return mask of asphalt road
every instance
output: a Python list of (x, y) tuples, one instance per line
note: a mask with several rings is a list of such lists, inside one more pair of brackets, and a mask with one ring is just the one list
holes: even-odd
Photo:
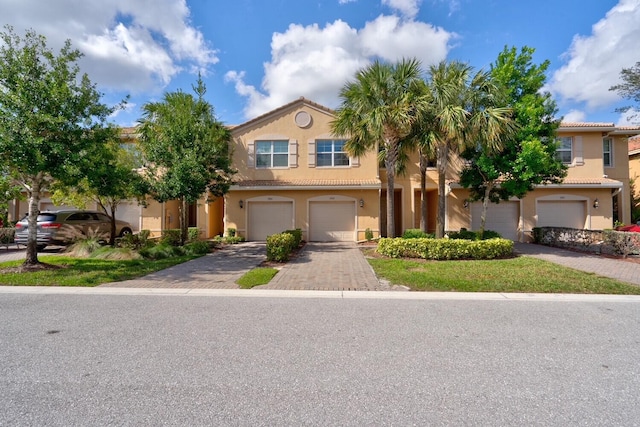
[(469, 425), (628, 426), (640, 424), (640, 303), (609, 300), (576, 301), (274, 298), (159, 295), (73, 295), (0, 293), (0, 426), (172, 425), (289, 426)]

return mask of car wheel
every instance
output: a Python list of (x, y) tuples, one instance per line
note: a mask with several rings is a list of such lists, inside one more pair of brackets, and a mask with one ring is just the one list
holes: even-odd
[(132, 230), (128, 228), (123, 228), (121, 231), (119, 236), (122, 237), (126, 236), (124, 235), (128, 235), (132, 234)]
[(36, 246), (37, 251), (40, 251), (44, 250), (47, 245), (41, 244)]

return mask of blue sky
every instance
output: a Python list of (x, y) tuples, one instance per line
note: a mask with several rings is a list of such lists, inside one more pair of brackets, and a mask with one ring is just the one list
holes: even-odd
[(0, 0), (3, 23), (12, 25), (18, 33), (29, 27), (48, 37), (50, 47), (58, 49), (67, 38), (86, 55), (80, 64), (105, 95), (104, 102), (114, 102), (130, 94), (129, 108), (113, 118), (115, 122), (124, 126), (135, 125), (141, 104), (161, 98), (163, 92), (179, 89), (190, 91), (199, 71), (203, 73), (208, 99), (214, 107), (218, 118), (228, 124), (238, 124), (303, 96), (332, 108), (338, 107), (338, 89), (360, 69), (377, 59), (393, 62), (403, 57), (418, 57), (425, 67), (443, 60), (462, 60), (478, 68), (488, 68), (505, 46), (536, 48), (535, 62), (550, 61), (547, 90), (551, 90), (566, 121), (604, 121), (629, 125), (628, 117), (615, 112), (616, 107), (627, 104), (608, 88), (619, 81), (619, 71), (640, 61), (640, 0), (242, 0), (59, 0), (48, 2), (37, 0)]

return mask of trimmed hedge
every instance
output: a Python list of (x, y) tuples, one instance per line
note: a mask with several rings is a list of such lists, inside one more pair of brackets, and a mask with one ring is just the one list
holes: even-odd
[(413, 258), (420, 258), (432, 260), (482, 259), (493, 259), (511, 256), (513, 252), (513, 241), (507, 239), (497, 238), (482, 240), (443, 239), (421, 238), (411, 239), (393, 238), (381, 238), (378, 243), (377, 252), (389, 257), (398, 258), (404, 257)]

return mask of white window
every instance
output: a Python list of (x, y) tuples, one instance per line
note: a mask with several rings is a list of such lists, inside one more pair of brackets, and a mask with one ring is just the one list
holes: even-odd
[(344, 140), (323, 139), (323, 140), (316, 140), (316, 167), (326, 167), (349, 166), (349, 157), (344, 148), (346, 141)]
[(558, 139), (558, 147), (556, 150), (556, 158), (560, 161), (565, 164), (572, 164), (572, 153), (573, 137), (562, 137)]
[(274, 141), (256, 141), (255, 145), (256, 151), (256, 155), (255, 159), (257, 168), (267, 168), (288, 167), (289, 151), (289, 142), (286, 140), (280, 141), (276, 140)]
[(612, 167), (613, 165), (613, 143), (611, 138), (604, 138), (603, 141), (603, 162), (605, 167)]

